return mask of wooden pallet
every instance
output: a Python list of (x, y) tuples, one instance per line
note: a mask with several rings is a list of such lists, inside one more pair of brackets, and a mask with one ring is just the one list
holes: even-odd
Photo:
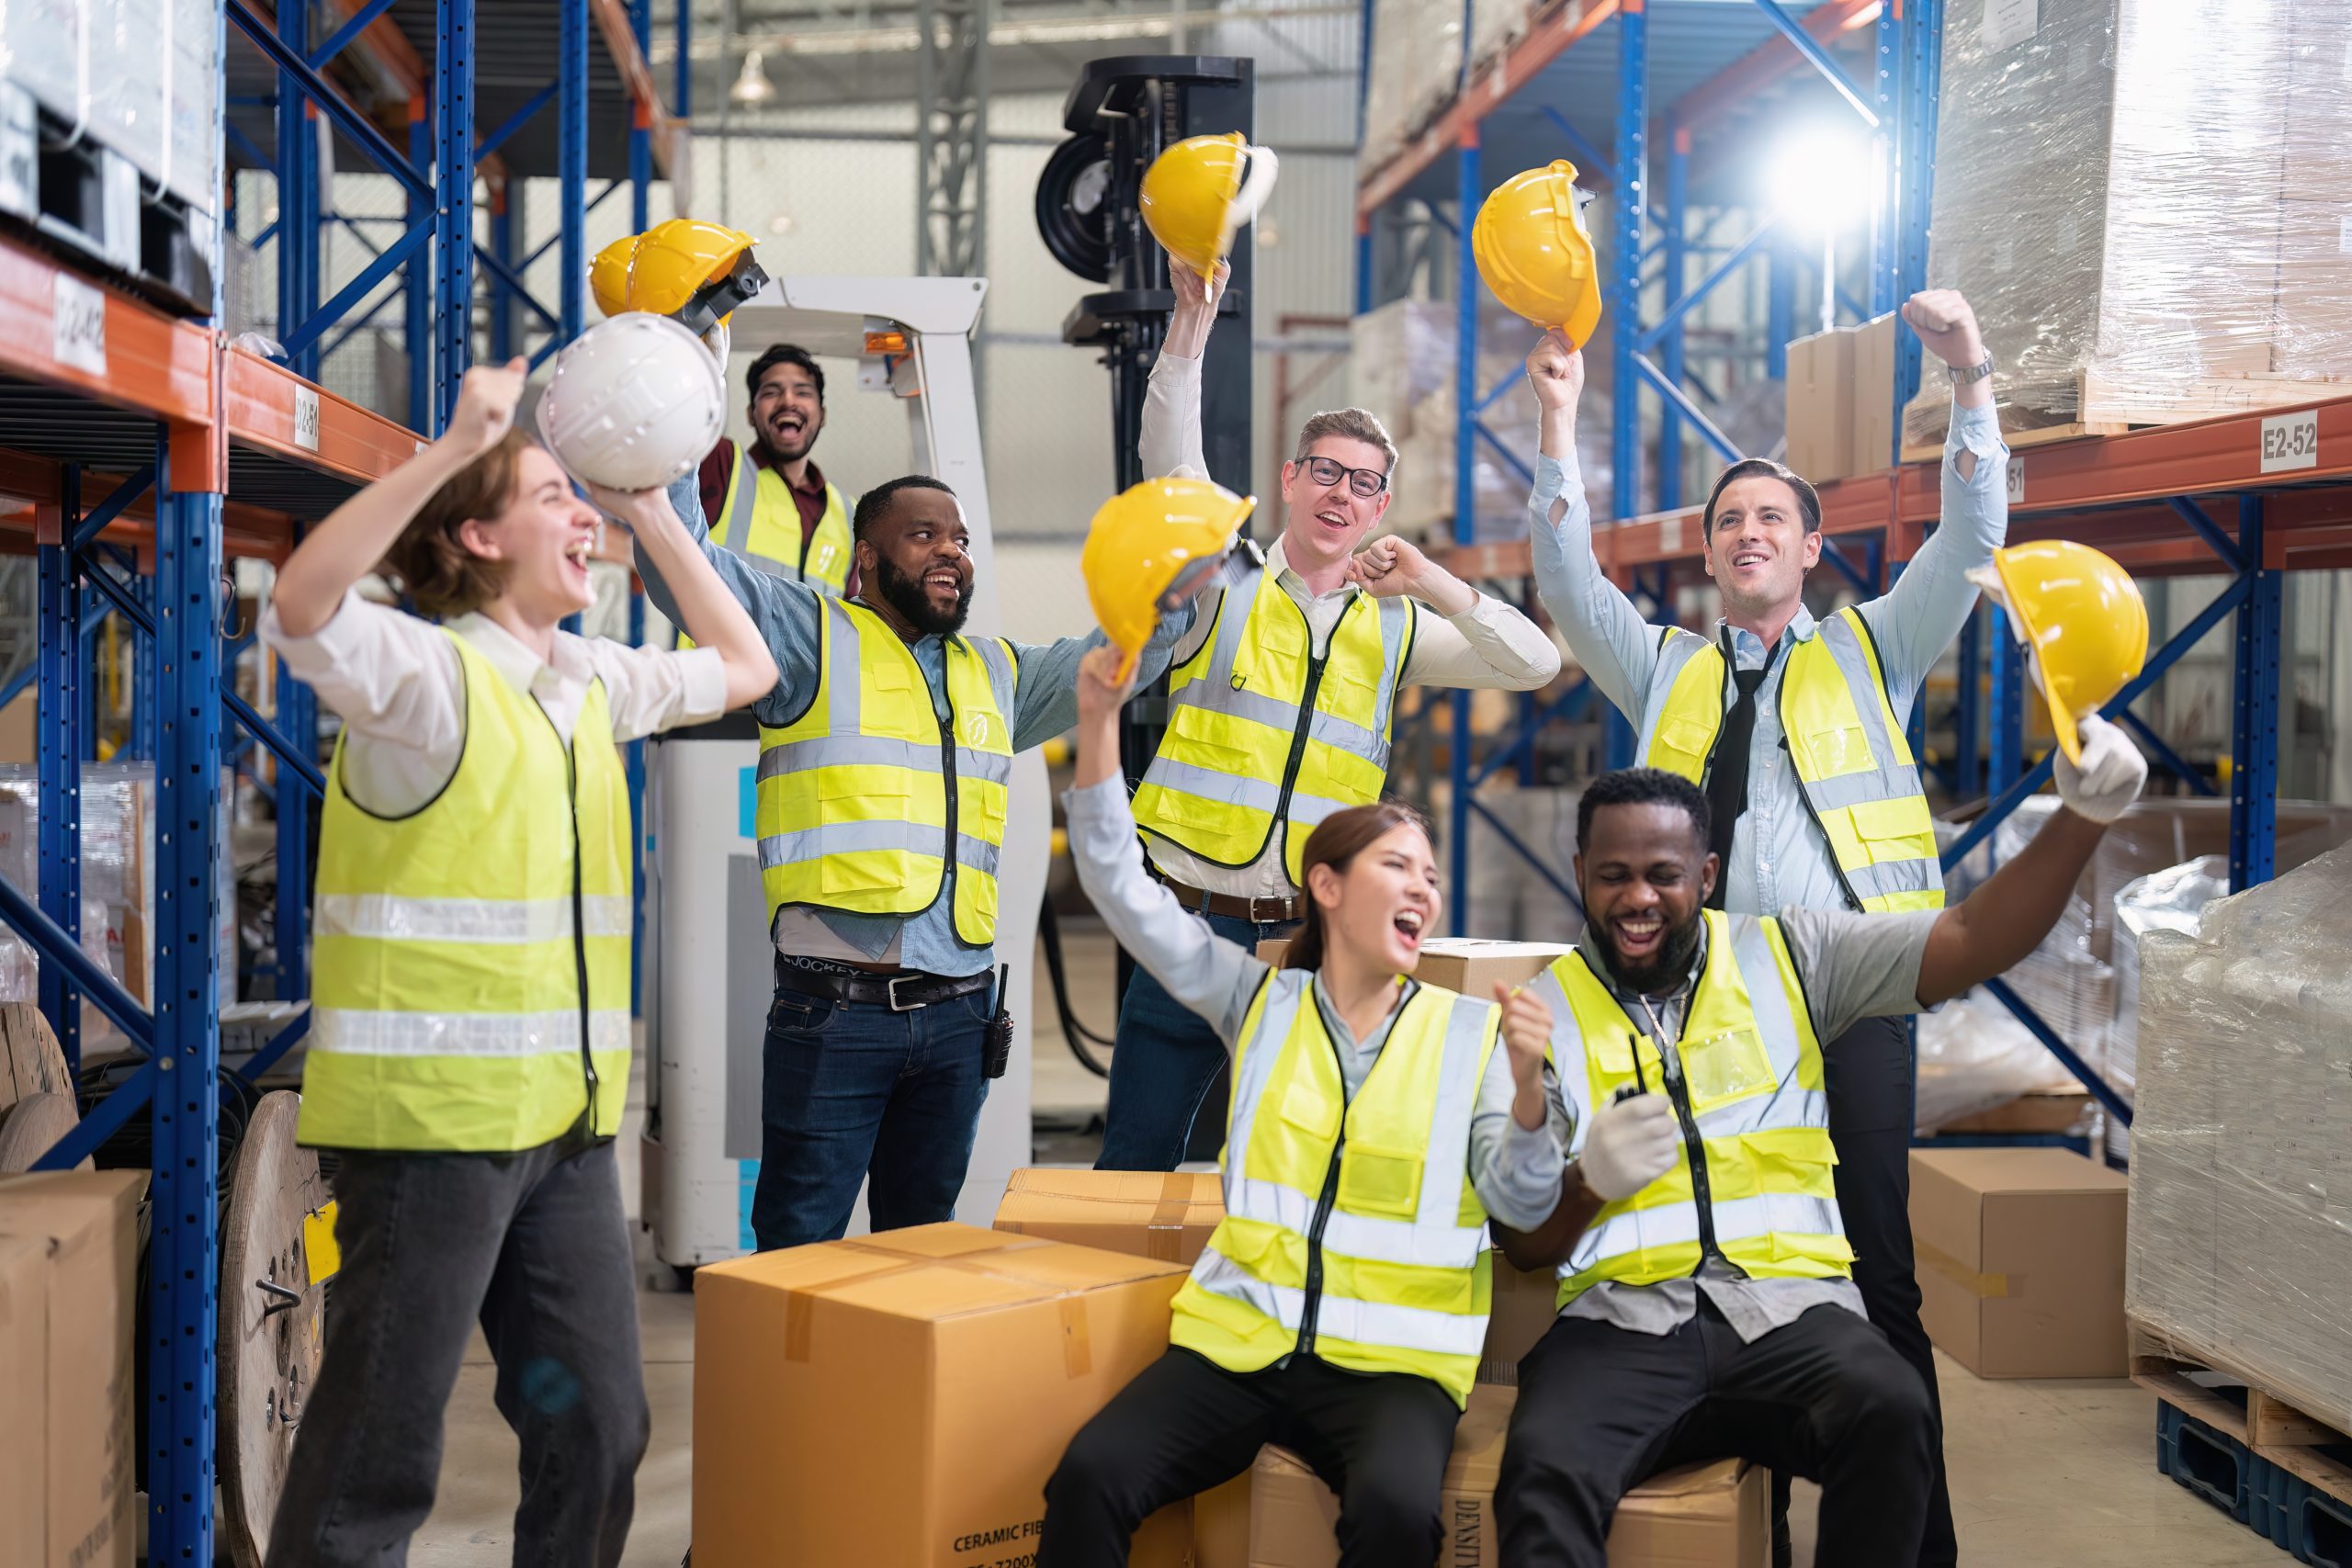
[[(2343, 1504), (2352, 1506), (2352, 1462), (2322, 1450), (2352, 1444), (2352, 1437), (2263, 1388), (2257, 1381), (2185, 1347), (2134, 1319), (2129, 1324), (2131, 1379), (2177, 1408), (2245, 1445), (2248, 1450)], [(2245, 1406), (2215, 1391), (2215, 1386), (2243, 1386), (2246, 1396)], [(2198, 1373), (2212, 1381), (2199, 1382)]]
[[(2341, 394), (2345, 381), (2258, 377), (2218, 377), (2165, 387), (2161, 400), (2151, 399), (2095, 369), (2078, 372), (2074, 405), (2083, 415), (2075, 421), (2009, 429), (2007, 421), (2020, 415), (2014, 407), (2005, 412), (2003, 437), (2012, 451), (2083, 437), (2119, 434), (2132, 429), (2304, 404)], [(1942, 441), (1905, 444), (1904, 461), (1934, 460), (1941, 457)]]

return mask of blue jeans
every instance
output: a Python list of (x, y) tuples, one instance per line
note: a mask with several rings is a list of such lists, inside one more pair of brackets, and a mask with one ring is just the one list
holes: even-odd
[(752, 1226), (761, 1251), (842, 1237), (851, 1217), (861, 1181), (870, 1178), (867, 1205), (876, 1232), (951, 1219), (968, 1165), (987, 1085), (981, 1067), (991, 993), (987, 989), (900, 1013), (878, 1004), (842, 1004), (779, 988), (772, 1005), (763, 1053), (763, 1155), (753, 1200)]
[[(1149, 971), (1136, 966), (1119, 1010), (1111, 1072), (1103, 1147), (1097, 1169), (1169, 1171), (1183, 1161), (1204, 1107), (1210, 1111), (1214, 1130), (1221, 1135), (1228, 1052), (1208, 1023), (1173, 999)], [(1213, 933), (1254, 950), (1258, 942), (1294, 936), (1299, 922), (1253, 923), (1237, 917), (1202, 915)]]

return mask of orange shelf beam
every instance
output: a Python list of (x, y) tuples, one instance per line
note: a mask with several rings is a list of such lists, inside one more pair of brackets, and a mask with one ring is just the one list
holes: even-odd
[[(300, 465), (366, 483), (380, 478), (413, 457), (421, 447), (420, 438), (399, 423), (363, 408), (267, 360), (233, 347), (227, 352), (224, 381), (230, 440), (237, 446), (273, 454)], [(308, 398), (315, 398), (315, 429), (303, 417)]]
[(214, 423), (218, 412), (215, 371), (217, 335), (209, 328), (173, 318), (12, 240), (0, 238), (0, 373), (79, 392), (105, 402), (180, 425), (201, 426)]

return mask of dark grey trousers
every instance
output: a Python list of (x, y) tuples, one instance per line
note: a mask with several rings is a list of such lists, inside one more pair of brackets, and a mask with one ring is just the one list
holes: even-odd
[(334, 1180), (341, 1271), (333, 1282), (322, 1367), (304, 1409), (267, 1549), (270, 1568), (400, 1565), (433, 1504), (443, 1451), (444, 1416), (477, 1318), (497, 1365), (495, 1404), (520, 1439), (521, 1500), (515, 1521), (514, 1562), (606, 1567), (618, 1562), (633, 1514), (633, 1476), (649, 1437), (629, 1243), (613, 1146), (564, 1140), (514, 1156), (345, 1154)]

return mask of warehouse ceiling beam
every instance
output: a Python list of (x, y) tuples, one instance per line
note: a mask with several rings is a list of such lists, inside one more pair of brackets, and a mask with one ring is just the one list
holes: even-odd
[[(1774, 38), (1675, 99), (1667, 111), (1669, 122), (1696, 131), (1753, 99), (1765, 87), (1803, 67), (1807, 62), (1786, 38)], [(1802, 30), (1818, 44), (1826, 45), (1845, 33), (1877, 21), (1883, 0), (1826, 0), (1803, 18)]]

